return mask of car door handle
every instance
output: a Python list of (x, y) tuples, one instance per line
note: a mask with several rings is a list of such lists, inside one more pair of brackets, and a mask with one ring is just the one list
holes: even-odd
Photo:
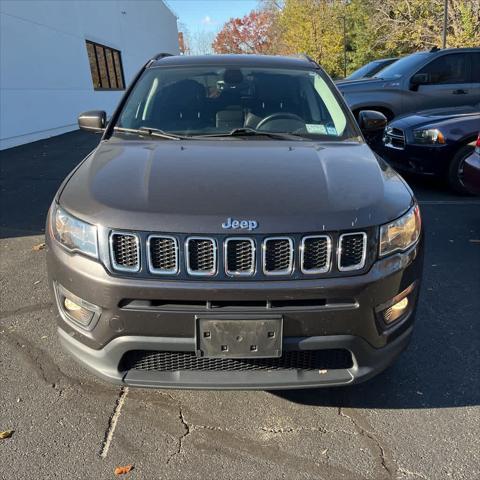
[(458, 90), (453, 90), (453, 92), (451, 93), (458, 95), (463, 94), (467, 94), (468, 92), (467, 90), (461, 89), (456, 89)]

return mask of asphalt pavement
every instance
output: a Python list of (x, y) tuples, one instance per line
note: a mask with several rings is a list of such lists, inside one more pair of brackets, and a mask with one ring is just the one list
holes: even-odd
[(480, 479), (480, 197), (459, 197), (449, 193), (440, 182), (408, 178), (419, 200), (426, 229), (426, 251), (425, 272), (415, 332), (411, 345), (391, 368), (366, 384), (345, 388), (273, 392), (149, 390), (120, 388), (96, 379), (61, 350), (56, 338), (56, 314), (47, 286), (43, 240), (45, 213), (62, 179), (98, 142), (99, 136), (76, 132), (0, 152), (0, 431), (14, 430), (12, 437), (0, 441), (0, 479), (113, 479), (115, 466), (134, 464), (126, 479), (349, 479), (456, 479)]

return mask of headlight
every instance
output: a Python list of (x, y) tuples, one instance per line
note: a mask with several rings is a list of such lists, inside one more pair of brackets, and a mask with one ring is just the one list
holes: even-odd
[(423, 144), (445, 144), (445, 138), (441, 131), (437, 129), (424, 129), (420, 130), (413, 130), (414, 143)]
[(406, 214), (394, 221), (380, 227), (380, 251), (379, 253), (381, 257), (397, 251), (404, 251), (416, 243), (419, 239), (421, 228), (421, 220), (420, 211), (418, 205), (414, 205)]
[(98, 259), (97, 234), (97, 227), (84, 222), (72, 216), (57, 205), (52, 214), (52, 229), (55, 239), (67, 249), (71, 251), (78, 251)]

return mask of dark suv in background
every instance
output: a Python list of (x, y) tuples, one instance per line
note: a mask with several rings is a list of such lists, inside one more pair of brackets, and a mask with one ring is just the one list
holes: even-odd
[[(412, 193), (401, 177), (369, 149), (355, 120), (331, 80), (317, 64), (308, 59), (245, 55), (190, 57), (160, 55), (148, 62), (130, 86), (107, 126), (105, 112), (87, 112), (79, 117), (80, 128), (104, 132), (99, 145), (65, 180), (55, 197), (47, 218), (48, 267), (50, 284), (60, 313), (58, 333), (64, 347), (83, 364), (107, 380), (127, 385), (199, 388), (285, 388), (344, 385), (368, 379), (386, 368), (407, 345), (412, 331), (422, 273), (423, 239), (419, 208)], [(387, 122), (383, 115), (367, 111), (358, 115), (364, 131), (383, 130)]]
[(461, 48), (457, 49), (434, 49), (428, 52), (420, 52), (401, 58), (369, 79), (354, 81), (336, 82), (339, 88), (356, 117), (361, 110), (374, 110), (382, 112), (390, 120), (397, 116), (428, 109), (452, 107), (475, 104), (480, 102), (480, 48)]

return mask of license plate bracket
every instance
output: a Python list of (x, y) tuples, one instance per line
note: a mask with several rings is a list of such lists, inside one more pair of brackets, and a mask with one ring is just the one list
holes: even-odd
[(279, 358), (282, 354), (283, 326), (283, 317), (279, 316), (271, 317), (224, 317), (196, 318), (196, 356), (211, 358)]

